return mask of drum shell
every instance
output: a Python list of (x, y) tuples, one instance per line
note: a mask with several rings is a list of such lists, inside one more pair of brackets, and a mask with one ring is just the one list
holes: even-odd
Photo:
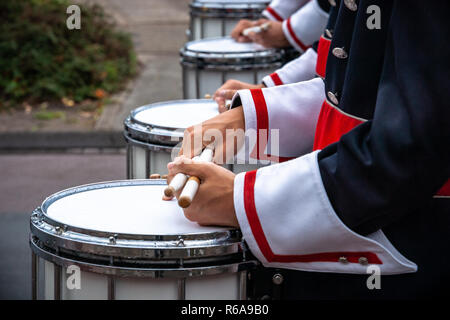
[[(197, 41), (187, 42), (180, 51), (180, 62), (182, 66), (183, 76), (183, 95), (185, 99), (197, 99), (204, 98), (205, 94), (213, 94), (226, 80), (233, 79), (251, 83), (260, 83), (264, 77), (282, 66), (285, 61), (285, 49), (256, 49), (252, 45), (243, 46), (242, 51), (237, 51), (227, 50), (226, 47), (234, 42), (229, 37), (213, 38)], [(205, 48), (209, 46), (220, 46), (214, 51)]]
[[(143, 299), (156, 300), (245, 300), (247, 296), (247, 270), (239, 270), (238, 266), (230, 266), (229, 269), (215, 275), (209, 275), (178, 279), (174, 278), (134, 277), (112, 276), (105, 274), (94, 272), (73, 261), (61, 265), (42, 258), (36, 257), (38, 266), (36, 272), (36, 286), (40, 290), (35, 294), (37, 299), (53, 300), (57, 299), (70, 300), (139, 300)], [(80, 267), (80, 289), (72, 288), (67, 285), (73, 272), (73, 266)], [(183, 297), (180, 291), (180, 284), (185, 285)], [(217, 290), (218, 285), (222, 290)]]
[(182, 62), (183, 82), (183, 98), (188, 99), (202, 98), (207, 94), (211, 95), (228, 80), (232, 79), (255, 84), (260, 83), (265, 76), (272, 73), (281, 66), (280, 62), (261, 65), (243, 66), (238, 65), (234, 66), (224, 66), (221, 68), (209, 67), (203, 68), (190, 63)]
[[(30, 223), (31, 229), (30, 244), (32, 251), (34, 291), (33, 298), (40, 296), (49, 299), (104, 299), (108, 298), (121, 299), (242, 299), (245, 295), (246, 271), (255, 265), (255, 261), (245, 261), (245, 250), (238, 231), (233, 229), (221, 228), (213, 232), (181, 235), (185, 239), (179, 246), (180, 236), (173, 235), (150, 235), (118, 234), (108, 237), (108, 232), (85, 229), (61, 224), (46, 215), (48, 204), (68, 195), (91, 190), (95, 184), (65, 190), (46, 199), (41, 207), (33, 212)], [(66, 268), (78, 267), (81, 272), (81, 290), (70, 288), (67, 284), (72, 271)], [(157, 184), (166, 184), (162, 181), (150, 181), (120, 181), (101, 184), (110, 187), (126, 185)], [(214, 292), (215, 283), (221, 283), (227, 292)], [(43, 289), (40, 294), (36, 291), (40, 285)]]
[(171, 162), (176, 153), (174, 146), (170, 146), (158, 145), (137, 141), (126, 135), (125, 136), (127, 143), (127, 179), (145, 179), (149, 178), (151, 174), (157, 173), (162, 175), (167, 174), (167, 164)]

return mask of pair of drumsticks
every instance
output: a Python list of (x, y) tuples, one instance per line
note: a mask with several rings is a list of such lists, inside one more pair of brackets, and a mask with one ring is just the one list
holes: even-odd
[[(177, 173), (169, 184), (164, 191), (165, 196), (171, 198), (175, 195), (176, 192), (183, 188), (183, 189), (178, 200), (179, 207), (185, 208), (189, 207), (193, 200), (198, 190), (200, 183), (200, 179), (195, 176), (188, 176), (182, 173)], [(211, 162), (213, 158), (214, 151), (212, 146), (207, 146), (200, 155), (193, 158), (193, 160), (201, 161), (206, 162)]]

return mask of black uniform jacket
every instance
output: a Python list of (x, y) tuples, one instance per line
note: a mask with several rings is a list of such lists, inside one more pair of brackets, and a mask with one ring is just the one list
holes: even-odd
[[(315, 149), (323, 149), (319, 154), (319, 167), (328, 196), (335, 210), (343, 222), (354, 231), (363, 235), (382, 229), (395, 247), (403, 254), (418, 265), (418, 273), (381, 277), (381, 290), (368, 290), (364, 276), (283, 271), (287, 280), (277, 292), (286, 298), (361, 298), (376, 297), (385, 298), (432, 297), (442, 295), (450, 283), (449, 267), (450, 263), (450, 191), (447, 182), (450, 177), (450, 54), (448, 18), (450, 1), (421, 1), (331, 0), (330, 20), (324, 37), (331, 40), (326, 61), (325, 86), (328, 112), (320, 115), (316, 134)], [(267, 285), (264, 293), (270, 296), (273, 286)]]

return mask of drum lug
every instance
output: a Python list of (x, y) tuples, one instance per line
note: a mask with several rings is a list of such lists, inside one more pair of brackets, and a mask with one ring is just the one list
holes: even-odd
[(281, 274), (277, 273), (273, 275), (272, 282), (276, 285), (281, 285), (283, 283), (284, 279), (284, 278)]
[(55, 228), (55, 232), (59, 235), (61, 235), (63, 232), (62, 228), (60, 226), (56, 226)]
[(111, 236), (110, 235), (109, 240), (110, 244), (116, 244), (118, 235), (116, 234), (115, 234)]
[(182, 239), (181, 237), (178, 241), (176, 246), (179, 247), (179, 246), (183, 246), (184, 247), (185, 246), (184, 241), (183, 237)]
[(243, 238), (240, 244), (242, 252), (242, 255), (243, 261), (246, 261), (246, 253), (248, 249), (248, 247), (244, 239)]

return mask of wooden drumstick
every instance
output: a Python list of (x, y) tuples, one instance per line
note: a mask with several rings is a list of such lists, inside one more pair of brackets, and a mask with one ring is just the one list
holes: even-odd
[(192, 202), (193, 199), (198, 190), (200, 183), (200, 179), (194, 176), (190, 176), (187, 181), (185, 185), (178, 201), (179, 206), (183, 208), (185, 208), (189, 207)]
[[(188, 176), (182, 173), (177, 173), (172, 180), (169, 185), (165, 188), (164, 193), (166, 197), (172, 198), (178, 190), (180, 190), (185, 185), (187, 180), (188, 180)], [(197, 156), (193, 158), (193, 160), (212, 161), (212, 157), (213, 153), (212, 149), (208, 147), (208, 148), (204, 149), (204, 150), (200, 156)]]
[[(200, 183), (200, 179), (194, 176), (190, 176), (183, 189), (178, 202), (179, 206), (183, 208), (187, 208), (192, 202), (198, 190)], [(210, 148), (206, 148), (202, 153), (199, 158), (200, 161), (211, 162), (213, 158), (213, 150)]]
[(242, 31), (242, 35), (244, 36), (248, 36), (251, 32), (258, 33), (259, 33), (263, 31), (267, 31), (270, 27), (270, 22), (267, 22), (261, 25), (247, 28)]

